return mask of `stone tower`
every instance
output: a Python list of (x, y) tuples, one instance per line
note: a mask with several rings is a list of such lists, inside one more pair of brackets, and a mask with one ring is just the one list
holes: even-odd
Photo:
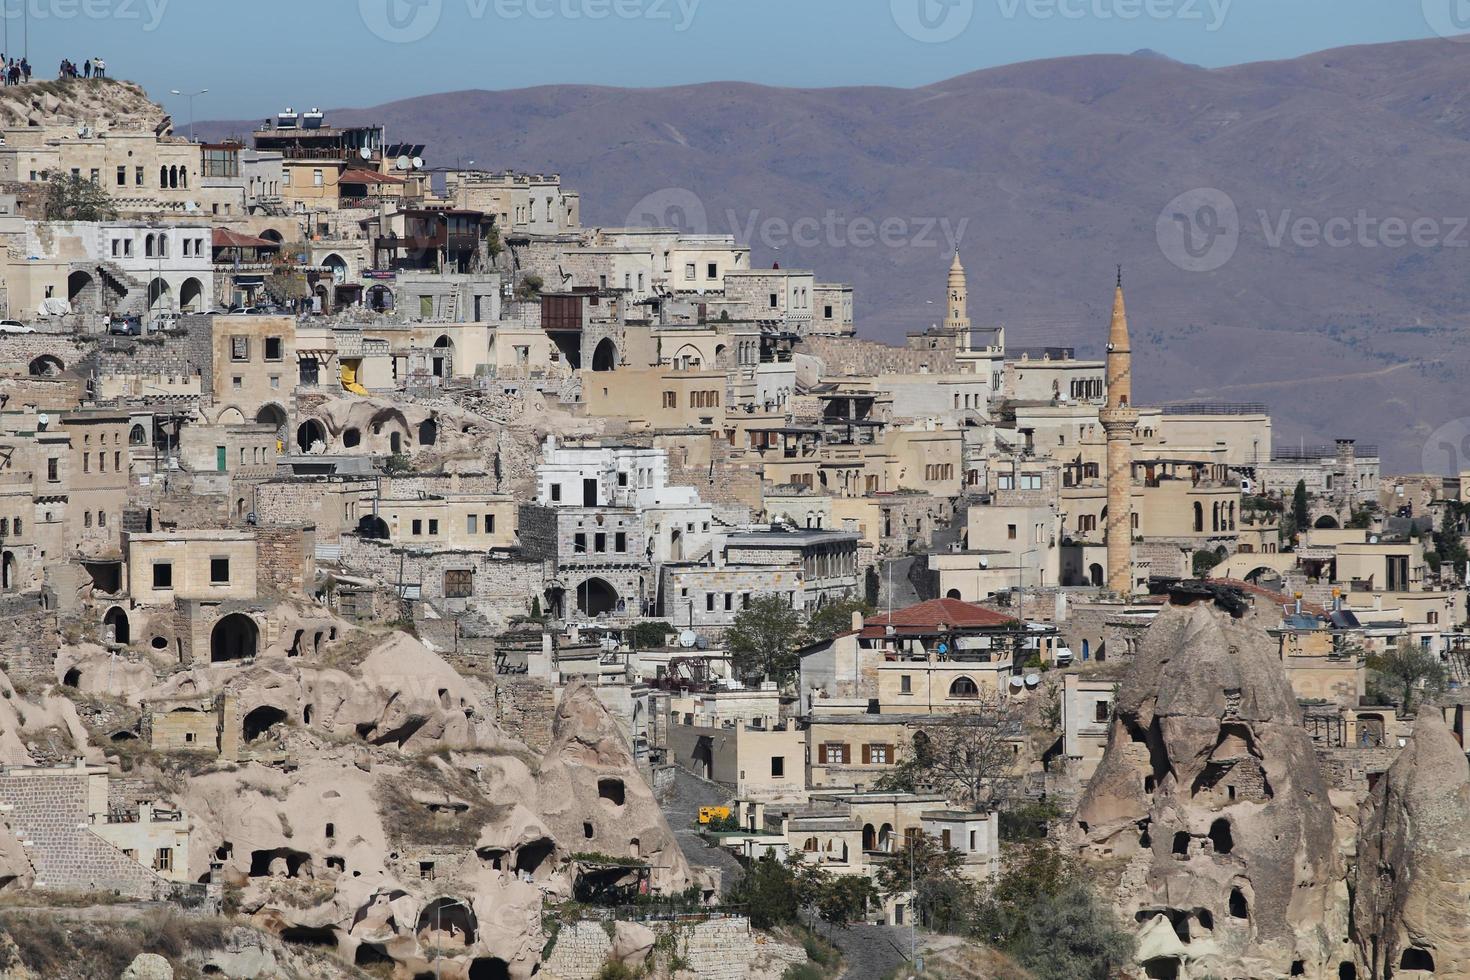
[(948, 276), (948, 310), (943, 329), (957, 334), (960, 349), (969, 349), (971, 322), (968, 315), (968, 300), (967, 277), (957, 249)]
[(1106, 523), (1107, 583), (1111, 591), (1125, 597), (1133, 594), (1132, 447), (1139, 414), (1133, 407), (1131, 388), (1131, 352), (1121, 273), (1120, 269), (1111, 320), (1106, 362), (1107, 401), (1099, 416), (1107, 437), (1107, 481), (1108, 515)]

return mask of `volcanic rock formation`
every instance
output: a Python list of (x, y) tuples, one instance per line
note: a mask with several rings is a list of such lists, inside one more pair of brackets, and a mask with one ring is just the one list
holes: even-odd
[(1085, 859), (1100, 865), (1126, 861), (1118, 893), (1119, 910), (1140, 925), (1138, 957), (1150, 977), (1230, 977), (1295, 976), (1336, 979), (1340, 964), (1354, 958), (1342, 941), (1347, 929), (1344, 872), (1335, 845), (1333, 808), (1291, 687), (1268, 637), (1208, 605), (1162, 611), (1148, 633), (1120, 689), (1106, 753), (1075, 816)]
[(1410, 742), (1375, 788), (1363, 810), (1354, 893), (1354, 932), (1362, 961), (1371, 977), (1470, 976), (1470, 814), (1470, 767), (1463, 748), (1439, 716), (1424, 711), (1416, 722)]

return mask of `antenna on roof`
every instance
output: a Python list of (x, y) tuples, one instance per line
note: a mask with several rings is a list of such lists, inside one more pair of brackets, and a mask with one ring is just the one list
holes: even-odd
[(1117, 267), (1117, 287), (1122, 289), (1123, 283), (1123, 275), (1122, 266), (1120, 263)]

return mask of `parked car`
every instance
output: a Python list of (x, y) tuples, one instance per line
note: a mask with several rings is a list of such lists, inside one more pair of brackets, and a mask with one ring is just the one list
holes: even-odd
[(180, 326), (184, 314), (177, 312), (165, 312), (155, 315), (149, 325), (150, 332), (157, 332), (175, 329)]
[(19, 321), (18, 320), (0, 320), (0, 334), (31, 334), (37, 332), (34, 328), (30, 327)]
[(108, 333), (113, 335), (128, 336), (141, 336), (143, 332), (141, 317), (137, 315), (113, 315), (109, 324)]

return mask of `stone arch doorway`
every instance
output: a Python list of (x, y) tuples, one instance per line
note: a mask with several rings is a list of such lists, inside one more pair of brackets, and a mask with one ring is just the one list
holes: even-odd
[(585, 581), (577, 587), (576, 594), (577, 610), (583, 614), (593, 617), (616, 612), (621, 601), (616, 589), (604, 579), (593, 578)]
[(455, 898), (439, 898), (429, 903), (423, 910), (417, 920), (416, 933), (419, 937), (429, 936), (435, 940), (431, 945), (473, 946), (477, 940), (478, 926), (476, 916), (469, 906)]
[(313, 446), (319, 443), (324, 449), (326, 445), (326, 429), (319, 420), (309, 419), (298, 426), (297, 439), (297, 446), (302, 453), (309, 453), (313, 451)]
[(148, 307), (149, 313), (155, 313), (171, 311), (174, 307), (174, 295), (171, 287), (167, 281), (161, 278), (154, 278), (147, 287)]
[(278, 442), (284, 440), (287, 421), (287, 414), (283, 407), (275, 403), (269, 403), (261, 407), (256, 413), (255, 420), (256, 424), (267, 424), (275, 427)]
[(190, 277), (183, 282), (180, 289), (180, 311), (186, 313), (198, 313), (203, 312), (203, 286), (199, 279)]
[(1339, 529), (1340, 525), (1336, 518), (1331, 515), (1323, 515), (1317, 519), (1313, 526), (1314, 529)]
[(438, 428), (436, 423), (431, 419), (426, 419), (419, 425), (417, 430), (418, 444), (421, 446), (432, 446), (436, 444), (437, 440)]
[(603, 338), (598, 344), (594, 351), (592, 368), (594, 372), (614, 371), (618, 363), (618, 352), (616, 346), (611, 338)]
[(0, 555), (0, 590), (9, 591), (18, 588), (18, 571), (16, 558), (13, 552), (7, 551)]
[(96, 303), (95, 296), (91, 294), (95, 284), (94, 278), (88, 273), (84, 271), (77, 271), (70, 274), (68, 278), (68, 301), (74, 312), (91, 312)]
[(124, 610), (120, 607), (114, 605), (105, 615), (103, 620), (104, 632), (109, 628), (111, 629), (114, 643), (124, 646), (130, 644), (130, 626), (128, 618)]
[(32, 377), (56, 377), (63, 373), (65, 369), (64, 361), (54, 355), (46, 354), (35, 358), (28, 364), (28, 375)]
[(1089, 580), (1091, 585), (1095, 587), (1102, 587), (1105, 581), (1104, 574), (1104, 570), (1101, 565), (1102, 564), (1094, 563), (1089, 566)]
[(216, 663), (252, 659), (257, 655), (259, 640), (259, 628), (253, 619), (241, 613), (234, 613), (226, 616), (216, 623), (211, 633), (211, 662)]
[(388, 525), (380, 516), (369, 514), (359, 519), (357, 531), (361, 537), (373, 540), (388, 540), (390, 536)]

